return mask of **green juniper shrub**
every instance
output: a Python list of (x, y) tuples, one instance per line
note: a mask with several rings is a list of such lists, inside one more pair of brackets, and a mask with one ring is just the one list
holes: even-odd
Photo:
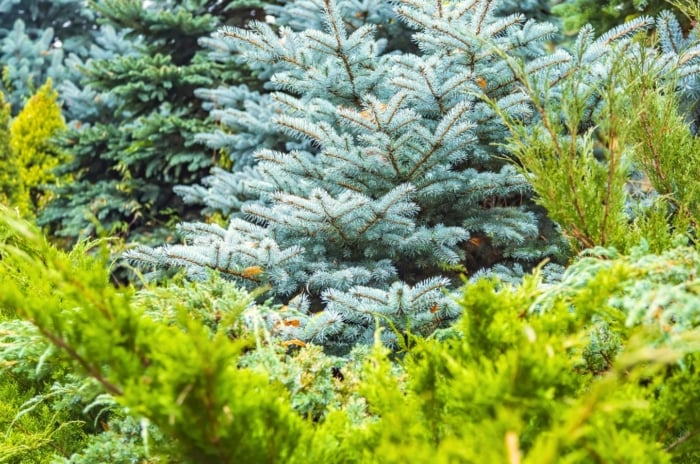
[[(97, 380), (105, 391), (137, 417), (146, 417), (176, 443), (179, 451), (194, 461), (234, 462), (242, 459), (259, 462), (290, 455), (298, 446), (304, 446), (303, 420), (292, 409), (281, 385), (270, 382), (265, 374), (247, 369), (239, 369), (236, 360), (250, 344), (249, 339), (231, 340), (227, 333), (219, 331), (214, 335), (199, 321), (180, 312), (174, 324), (161, 323), (145, 314), (144, 309), (132, 304), (134, 291), (112, 287), (105, 262), (80, 250), (68, 255), (53, 249), (31, 226), (5, 218), (21, 239), (21, 248), (9, 245), (3, 246), (0, 279), (2, 306), (33, 322), (49, 340), (67, 352), (87, 375)], [(229, 319), (246, 307), (244, 299), (233, 308)]]
[(67, 456), (81, 449), (85, 444), (90, 427), (87, 416), (81, 413), (81, 408), (91, 400), (90, 392), (78, 392), (81, 386), (94, 383), (90, 379), (71, 375), (69, 365), (63, 360), (57, 359), (56, 351), (38, 332), (35, 327), (25, 321), (0, 317), (0, 405), (0, 432), (4, 436), (0, 443), (0, 462), (48, 462), (52, 456)]
[[(561, 228), (575, 251), (597, 246), (615, 247), (626, 251), (643, 239), (657, 252), (673, 246), (677, 235), (686, 235), (697, 221), (695, 172), (698, 139), (693, 134), (694, 109), (681, 107), (680, 100), (695, 101), (685, 85), (693, 86), (698, 77), (697, 41), (684, 40), (675, 17), (665, 12), (656, 21), (661, 47), (649, 43), (626, 23), (593, 41), (591, 27), (583, 27), (575, 43), (571, 57), (560, 56), (560, 72), (542, 76), (529, 72), (530, 64), (508, 60), (541, 123), (533, 125), (531, 120), (515, 118), (500, 110), (495, 100), (488, 103), (504, 118), (512, 134), (506, 144), (519, 170), (529, 181), (536, 193), (535, 200)], [(608, 63), (602, 79), (592, 80), (590, 74), (600, 72), (599, 63), (586, 58), (592, 55), (604, 55), (601, 61)], [(628, 35), (632, 40), (609, 45), (610, 38)], [(648, 18), (637, 20), (650, 26), (654, 23)]]
[(274, 337), (259, 319), (266, 312), (280, 310), (259, 305), (230, 283), (217, 278), (205, 285), (214, 297), (208, 302), (191, 283), (174, 283), (172, 288), (149, 289), (140, 294), (110, 286), (104, 262), (83, 252), (70, 256), (55, 250), (32, 228), (11, 218), (2, 222), (18, 239), (1, 247), (0, 304), (6, 314), (16, 314), (31, 321), (56, 346), (75, 362), (76, 372), (93, 379), (123, 407), (114, 433), (92, 438), (76, 456), (92, 456), (100, 446), (113, 450), (121, 429), (154, 426), (149, 458), (181, 462), (378, 462), (522, 462), (543, 463), (616, 461), (621, 462), (693, 462), (698, 456), (697, 418), (691, 405), (699, 393), (694, 379), (700, 340), (696, 292), (700, 255), (692, 248), (680, 246), (658, 255), (641, 246), (628, 255), (597, 247), (571, 266), (559, 283), (543, 284), (538, 272), (516, 285), (485, 278), (465, 285), (457, 302), (464, 314), (454, 326), (425, 338), (413, 335), (402, 354), (391, 353), (381, 342), (380, 326), (372, 348), (354, 352), (355, 360), (345, 360), (338, 375), (325, 371), (340, 361), (311, 346), (302, 347)]
[(10, 105), (5, 100), (4, 94), (0, 91), (0, 162), (4, 168), (0, 174), (0, 203), (7, 205), (10, 198), (15, 194), (18, 171), (16, 164), (14, 162), (10, 144), (10, 133), (9, 128), (11, 117)]
[(590, 0), (562, 0), (564, 1), (553, 2), (552, 13), (561, 19), (563, 32), (575, 36), (586, 24), (590, 24), (598, 31), (607, 31), (627, 21), (644, 15), (653, 16), (666, 9), (673, 9), (675, 13), (684, 12), (682, 2), (686, 0), (679, 1), (667, 0), (608, 0), (602, 1)]

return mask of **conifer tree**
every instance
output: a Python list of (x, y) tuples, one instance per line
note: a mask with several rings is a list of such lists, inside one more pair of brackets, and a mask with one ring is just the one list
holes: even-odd
[(528, 18), (543, 21), (555, 22), (556, 20), (551, 11), (551, 1), (547, 0), (501, 0), (496, 9), (496, 14), (503, 16), (519, 13), (523, 14)]
[(680, 109), (687, 117), (693, 131), (696, 135), (700, 134), (700, 71), (700, 28), (695, 20), (695, 25), (686, 35), (682, 25), (678, 20), (676, 16), (668, 12), (664, 12), (657, 18), (657, 28), (661, 51), (669, 65), (678, 67), (679, 71), (677, 75)]
[[(351, 2), (325, 0), (307, 23), (319, 26), (302, 29), (254, 22), (250, 30), (228, 29), (221, 31), (246, 63), (276, 91), (264, 99), (248, 101), (239, 129), (265, 127), (264, 135), (255, 154), (256, 166), (228, 173), (219, 170), (207, 182), (210, 188), (182, 189), (187, 199), (204, 201), (210, 208), (231, 214), (229, 225), (184, 224), (190, 243), (132, 252), (130, 258), (160, 266), (183, 266), (194, 278), (214, 269), (252, 287), (269, 284), (273, 295), (286, 305), (275, 328), (286, 336), (324, 344), (339, 351), (359, 342), (371, 342), (377, 322), (391, 328), (383, 333), (387, 345), (398, 345), (401, 332), (428, 333), (452, 320), (458, 312), (444, 290), (459, 281), (458, 274), (496, 266), (504, 272), (522, 269), (563, 252), (557, 233), (530, 201), (528, 183), (509, 165), (495, 143), (504, 140), (505, 129), (481, 96), (487, 93), (509, 114), (528, 117), (526, 97), (518, 89), (505, 61), (491, 48), (496, 44), (512, 56), (535, 60), (534, 69), (553, 69), (559, 59), (546, 57), (542, 44), (557, 31), (553, 25), (525, 20), (524, 15), (496, 16), (497, 2), (399, 2), (384, 24), (401, 21), (415, 30), (416, 53), (391, 47), (391, 41), (374, 36), (378, 26), (368, 23), (350, 28), (356, 15)], [(250, 156), (255, 135), (240, 130), (234, 137), (242, 143), (241, 155)], [(236, 92), (245, 99), (245, 89)]]
[(236, 20), (241, 14), (239, 10), (227, 9), (227, 3), (210, 0), (186, 2), (166, 1), (145, 3), (135, 0), (105, 0), (91, 3), (93, 7), (109, 24), (111, 34), (84, 64), (83, 86), (66, 89), (67, 110), (75, 120), (63, 140), (63, 147), (73, 155), (73, 160), (60, 171), (75, 174), (75, 182), (57, 189), (55, 200), (50, 203), (39, 219), (40, 224), (49, 226), (53, 234), (74, 239), (95, 234), (95, 217), (101, 228), (131, 238), (137, 235), (146, 242), (174, 217), (186, 217), (189, 211), (172, 191), (174, 185), (193, 183), (201, 178), (217, 160), (218, 153), (197, 143), (193, 135), (210, 127), (207, 113), (194, 93), (198, 87), (212, 87), (221, 82), (231, 82), (240, 76), (230, 65), (213, 63), (206, 59), (208, 49), (198, 41), (229, 20)]
[(16, 207), (23, 215), (33, 217), (48, 199), (47, 185), (58, 181), (52, 171), (58, 164), (65, 160), (65, 156), (55, 144), (52, 137), (65, 128), (65, 124), (58, 101), (58, 94), (53, 87), (50, 79), (28, 101), (23, 109), (10, 125), (10, 145), (11, 159), (8, 165), (8, 172), (16, 172), (17, 178), (11, 182), (15, 187), (9, 199), (12, 206)]
[(72, 54), (83, 57), (87, 55), (95, 27), (95, 15), (87, 6), (85, 0), (0, 0), (0, 67), (2, 74), (0, 88), (7, 92), (15, 115), (25, 102), (49, 77), (58, 85), (63, 81), (77, 78), (75, 71), (65, 64), (65, 59)]
[(0, 91), (0, 165), (2, 168), (0, 171), (0, 202), (8, 206), (10, 198), (14, 195), (18, 175), (11, 151), (9, 126), (10, 122), (10, 104), (5, 102), (4, 94)]

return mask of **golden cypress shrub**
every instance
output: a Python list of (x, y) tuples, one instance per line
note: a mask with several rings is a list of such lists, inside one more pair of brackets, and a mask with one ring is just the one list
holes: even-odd
[(0, 92), (0, 203), (8, 204), (16, 189), (17, 177), (16, 165), (11, 154), (9, 125), (10, 123), (10, 104), (5, 101), (4, 94)]
[(33, 216), (48, 200), (50, 196), (47, 186), (60, 181), (52, 171), (65, 157), (51, 140), (57, 133), (66, 127), (57, 99), (59, 95), (52, 87), (50, 78), (28, 101), (22, 110), (10, 124), (10, 151), (12, 155), (12, 161), (8, 163), (17, 174), (13, 177), (18, 180), (11, 190), (9, 202), (25, 216)]

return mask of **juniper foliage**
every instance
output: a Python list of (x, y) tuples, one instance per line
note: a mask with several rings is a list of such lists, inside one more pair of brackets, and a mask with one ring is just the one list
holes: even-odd
[[(220, 278), (200, 285), (187, 283), (173, 292), (163, 287), (137, 298), (131, 289), (114, 289), (102, 261), (86, 255), (83, 248), (69, 255), (53, 249), (33, 228), (4, 216), (0, 226), (0, 236), (9, 237), (0, 248), (0, 304), (3, 314), (30, 320), (44, 336), (75, 362), (74, 369), (109, 391), (126, 407), (127, 418), (114, 420), (114, 431), (99, 434), (95, 440), (70, 434), (48, 436), (42, 452), (14, 456), (56, 461), (50, 447), (68, 443), (86, 446), (64, 462), (89, 462), (102, 452), (116, 463), (135, 459), (232, 463), (244, 459), (256, 462), (400, 463), (407, 462), (532, 462), (543, 463), (603, 461), (666, 463), (697, 462), (699, 421), (692, 405), (699, 399), (696, 377), (700, 339), (696, 298), (700, 259), (695, 249), (682, 247), (655, 255), (640, 247), (629, 257), (599, 247), (569, 269), (561, 284), (543, 286), (536, 273), (517, 286), (486, 279), (465, 285), (458, 302), (464, 313), (458, 323), (427, 340), (413, 336), (404, 356), (395, 357), (377, 341), (372, 349), (355, 352), (357, 363), (344, 365), (339, 373), (322, 369), (339, 366), (316, 348), (281, 342), (254, 322), (257, 313), (249, 295)], [(45, 347), (27, 323), (19, 341), (33, 355)], [(142, 443), (132, 434), (145, 424), (143, 416), (160, 431)], [(310, 413), (302, 418), (291, 406)]]
[[(617, 27), (594, 40), (592, 27), (583, 27), (570, 52), (558, 52), (562, 74), (544, 77), (532, 74), (528, 64), (511, 62), (519, 81), (532, 100), (532, 106), (540, 116), (541, 124), (534, 126), (527, 121), (513, 118), (498, 109), (495, 102), (490, 103), (509, 124), (511, 135), (508, 146), (517, 159), (519, 168), (532, 184), (537, 196), (536, 201), (546, 208), (550, 217), (560, 224), (576, 250), (595, 246), (613, 246), (623, 251), (645, 239), (657, 251), (670, 247), (676, 234), (685, 234), (697, 218), (694, 173), (697, 140), (687, 122), (696, 118), (693, 113), (697, 98), (692, 92), (698, 78), (697, 51), (700, 42), (683, 37), (679, 24), (671, 13), (665, 12), (656, 19), (640, 18)], [(658, 27), (661, 46), (657, 47), (639, 34)], [(552, 88), (552, 80), (559, 82)]]

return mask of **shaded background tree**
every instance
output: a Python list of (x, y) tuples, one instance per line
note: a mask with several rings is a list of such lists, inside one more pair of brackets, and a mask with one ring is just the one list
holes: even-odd
[[(552, 12), (561, 18), (564, 34), (575, 35), (584, 25), (589, 24), (593, 26), (599, 35), (629, 20), (643, 16), (657, 16), (662, 10), (670, 9), (677, 14), (682, 12), (671, 1), (665, 0), (608, 0), (604, 1), (592, 0), (566, 0), (562, 1), (553, 1)], [(690, 21), (686, 20), (683, 25), (689, 26)]]
[(14, 115), (18, 112), (26, 99), (34, 93), (50, 76), (57, 86), (64, 81), (78, 78), (77, 70), (66, 65), (65, 60), (71, 53), (81, 57), (87, 56), (96, 31), (95, 12), (87, 7), (85, 0), (0, 0), (0, 67), (2, 71), (0, 89), (6, 93)]
[(94, 47), (90, 59), (75, 64), (83, 72), (80, 86), (70, 86), (62, 91), (70, 121), (70, 129), (62, 139), (63, 148), (74, 158), (59, 169), (62, 174), (72, 174), (76, 181), (56, 189), (54, 199), (39, 218), (39, 223), (48, 227), (52, 234), (72, 240), (95, 234), (97, 229), (139, 241), (165, 240), (169, 232), (164, 227), (173, 219), (191, 217), (191, 212), (173, 192), (174, 185), (195, 183), (220, 161), (218, 151), (205, 148), (195, 140), (195, 134), (210, 129), (213, 123), (194, 92), (197, 88), (235, 82), (243, 77), (238, 64), (212, 62), (208, 57), (209, 49), (200, 40), (227, 23), (237, 24), (249, 19), (254, 9), (241, 7), (238, 3), (211, 0), (142, 2), (138, 0), (105, 0), (90, 3), (99, 15), (105, 32), (96, 38), (101, 47)]

